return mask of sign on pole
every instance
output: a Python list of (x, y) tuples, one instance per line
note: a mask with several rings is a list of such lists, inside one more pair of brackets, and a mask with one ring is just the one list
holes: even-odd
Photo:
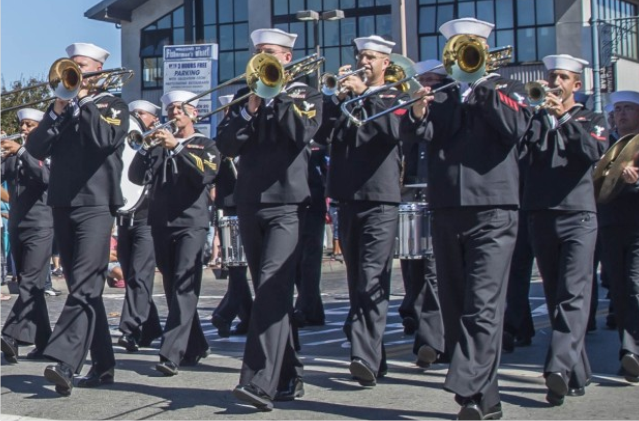
[[(218, 44), (198, 44), (196, 45), (180, 45), (164, 46), (164, 93), (175, 90), (184, 90), (199, 94), (209, 90), (218, 84)], [(196, 124), (196, 128), (206, 136), (210, 138), (214, 136), (217, 120), (215, 115)], [(197, 106), (199, 116), (211, 111), (213, 105), (217, 103), (217, 91), (200, 99)]]

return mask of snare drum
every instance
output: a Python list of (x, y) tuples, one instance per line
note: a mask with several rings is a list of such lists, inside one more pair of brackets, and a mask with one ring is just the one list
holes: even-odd
[(431, 215), (427, 203), (420, 202), (401, 203), (399, 207), (398, 230), (398, 236), (396, 237), (395, 252), (395, 258), (404, 259), (422, 259), (423, 257), (432, 253), (430, 217)]
[(226, 216), (219, 219), (219, 225), (221, 253), (221, 262), (223, 267), (245, 266), (247, 265), (239, 229), (239, 222), (237, 216)]

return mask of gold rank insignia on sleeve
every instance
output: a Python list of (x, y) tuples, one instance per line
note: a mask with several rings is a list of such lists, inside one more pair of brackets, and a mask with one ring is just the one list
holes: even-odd
[(313, 108), (315, 108), (315, 104), (306, 101), (302, 101), (299, 108), (297, 104), (293, 104), (293, 108), (296, 113), (297, 114), (301, 117), (306, 117), (310, 119), (315, 117), (317, 113), (317, 111)]
[(194, 160), (198, 169), (202, 172), (204, 172), (203, 160), (198, 156), (192, 153), (189, 153), (189, 154)]
[(120, 126), (121, 124), (121, 119), (119, 118), (118, 117), (121, 112), (121, 110), (112, 109), (108, 110), (111, 112), (111, 117), (105, 117), (101, 115), (101, 118), (109, 124), (116, 126)]

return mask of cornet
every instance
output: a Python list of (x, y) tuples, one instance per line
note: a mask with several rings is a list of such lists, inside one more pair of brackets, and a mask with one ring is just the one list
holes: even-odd
[[(342, 94), (343, 90), (340, 85), (340, 82), (349, 77), (363, 73), (367, 69), (363, 67), (356, 70), (351, 71), (341, 75), (337, 75), (332, 73), (326, 73), (323, 75), (321, 80), (322, 88), (321, 90), (323, 94), (328, 96)], [(363, 77), (364, 81), (366, 78), (364, 75)]]
[(552, 93), (558, 95), (559, 97), (563, 96), (563, 90), (559, 87), (552, 88), (545, 86), (538, 82), (528, 82), (525, 86), (526, 93), (528, 102), (531, 106), (539, 108), (543, 108), (548, 93)]
[(144, 132), (142, 132), (135, 130), (130, 131), (126, 138), (128, 145), (136, 151), (143, 149), (148, 150), (158, 145), (162, 142), (154, 138), (154, 136), (158, 131), (166, 129), (171, 131), (174, 135), (177, 131), (176, 120), (172, 119), (165, 123), (158, 123), (152, 128)]

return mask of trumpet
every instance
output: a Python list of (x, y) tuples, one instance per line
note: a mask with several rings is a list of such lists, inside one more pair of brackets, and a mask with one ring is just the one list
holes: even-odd
[(551, 88), (542, 84), (538, 82), (529, 82), (525, 84), (525, 89), (528, 101), (531, 106), (539, 108), (543, 108), (548, 93), (552, 93), (558, 95), (559, 97), (563, 96), (563, 90), (559, 87)]
[[(322, 75), (321, 82), (322, 88), (321, 90), (323, 94), (329, 96), (338, 94), (343, 93), (343, 89), (340, 86), (340, 82), (349, 77), (361, 74), (366, 70), (364, 67), (345, 73), (341, 75), (337, 75), (332, 73), (326, 73)], [(363, 77), (364, 81), (366, 78), (364, 75)]]
[(99, 89), (103, 90), (114, 89), (119, 89), (130, 80), (134, 72), (123, 68), (119, 68), (82, 73), (79, 67), (73, 60), (66, 58), (60, 58), (53, 63), (50, 68), (47, 82), (40, 83), (27, 87), (7, 92), (2, 94), (3, 98), (7, 96), (48, 85), (52, 92), (52, 96), (39, 100), (15, 106), (2, 109), (2, 112), (7, 112), (56, 99), (70, 100), (76, 97), (81, 89), (83, 80), (91, 78), (96, 78), (89, 84), (91, 89)]
[(177, 132), (176, 119), (172, 119), (164, 123), (159, 123), (147, 131), (141, 132), (137, 130), (132, 130), (127, 134), (126, 139), (127, 143), (133, 150), (137, 151), (141, 149), (148, 150), (158, 145), (162, 142), (154, 138), (154, 136), (158, 131), (168, 129), (174, 134)]
[[(9, 140), (14, 141), (21, 145), (24, 143), (25, 136), (20, 133), (16, 133), (12, 135), (3, 135), (0, 137), (0, 141)], [(5, 150), (1, 148), (0, 153), (0, 157), (3, 159), (7, 156)]]
[(230, 102), (207, 113), (197, 117), (198, 122), (247, 99), (251, 95), (256, 95), (264, 99), (272, 98), (278, 95), (287, 84), (316, 71), (325, 59), (315, 54), (310, 55), (291, 62), (283, 66), (275, 56), (267, 53), (260, 53), (253, 56), (247, 64), (245, 73), (231, 79), (209, 90), (195, 96), (182, 103), (182, 110), (186, 115), (191, 116), (186, 107), (192, 102), (223, 88), (245, 80), (250, 92), (237, 98)]

